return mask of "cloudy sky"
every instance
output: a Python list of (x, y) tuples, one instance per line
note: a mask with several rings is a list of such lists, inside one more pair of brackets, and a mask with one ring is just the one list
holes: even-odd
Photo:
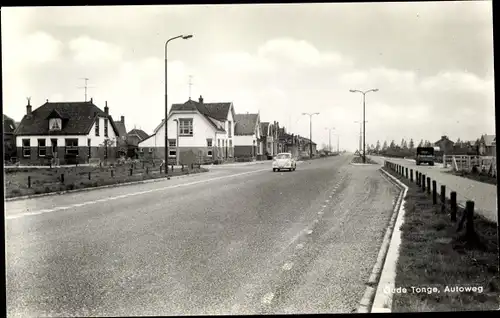
[(482, 134), (495, 134), (494, 107), (492, 5), (490, 1), (466, 2), (295, 4), (281, 5), (154, 6), (2, 8), (3, 112), (19, 121), (25, 113), (26, 97), (31, 95), (34, 108), (49, 101), (84, 101), (83, 77), (90, 78), (88, 94), (101, 109), (106, 101), (115, 120), (124, 114), (128, 131), (137, 126), (150, 134), (164, 116), (164, 43), (168, 38), (183, 34), (194, 34), (192, 39), (170, 41), (168, 52), (169, 103), (183, 103), (189, 98), (189, 76), (193, 75), (191, 91), (193, 99), (203, 95), (205, 102), (233, 101), (237, 113), (260, 111), (262, 121), (278, 121), (294, 133), (309, 136), (309, 117), (302, 112), (320, 112), (313, 119), (313, 139), (319, 144), (328, 143), (328, 127), (335, 127), (340, 136), (341, 147), (353, 150), (358, 146), (359, 128), (362, 112), (362, 95), (348, 92), (352, 89), (366, 90), (377, 87), (379, 92), (366, 94), (366, 131), (368, 143), (386, 140), (406, 138), (437, 140), (444, 133), (452, 139), (476, 139)]

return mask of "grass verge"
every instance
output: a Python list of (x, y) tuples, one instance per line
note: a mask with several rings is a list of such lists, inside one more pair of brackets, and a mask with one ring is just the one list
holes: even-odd
[(465, 171), (447, 171), (447, 173), (473, 180), (480, 182), (486, 183), (488, 184), (497, 185), (497, 178), (492, 176), (487, 173), (481, 172), (476, 173)]
[[(405, 220), (401, 228), (402, 238), (396, 276), (395, 287), (405, 288), (408, 293), (394, 293), (392, 312), (452, 311), (475, 310), (497, 310), (499, 306), (499, 287), (497, 232), (497, 225), (492, 223), (477, 215), (474, 221), (475, 230), (478, 234), (478, 240), (473, 242), (466, 241), (462, 232), (457, 233), (457, 223), (452, 223), (448, 212), (442, 213), (440, 205), (432, 205), (432, 198), (407, 179), (384, 169), (409, 187), (405, 201)], [(478, 291), (452, 291), (456, 287), (478, 287)], [(437, 288), (431, 292), (424, 291), (418, 292), (411, 288)], [(456, 219), (460, 220), (463, 210), (459, 208)]]
[[(166, 178), (164, 172), (160, 173), (158, 166), (133, 169), (130, 176), (130, 166), (122, 166), (112, 169), (108, 167), (94, 167), (81, 166), (77, 167), (70, 167), (39, 169), (31, 169), (27, 168), (5, 171), (5, 180), (6, 198), (48, 193), (110, 185), (161, 178)], [(199, 168), (169, 171), (169, 177), (198, 173), (207, 172), (207, 168)], [(30, 177), (31, 183), (31, 187), (28, 186), (28, 177)], [(61, 175), (64, 174), (64, 183), (61, 182)], [(113, 175), (110, 174), (113, 169)]]
[[(363, 160), (361, 156), (355, 156), (351, 162), (352, 163), (363, 163)], [(366, 164), (376, 164), (378, 163), (371, 159), (367, 155), (366, 160)]]

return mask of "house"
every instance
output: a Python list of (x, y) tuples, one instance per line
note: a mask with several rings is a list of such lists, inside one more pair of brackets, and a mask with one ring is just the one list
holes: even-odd
[[(233, 102), (205, 103), (201, 95), (198, 101), (189, 100), (183, 104), (173, 104), (167, 118), (168, 128), (169, 163), (176, 163), (177, 159), (181, 163), (188, 163), (194, 159), (198, 162), (219, 162), (231, 160), (234, 155), (234, 148), (235, 114)], [(164, 159), (165, 153), (165, 125), (163, 120), (150, 137), (139, 142), (139, 152), (141, 157), (145, 159)]]
[(272, 156), (272, 144), (273, 136), (270, 132), (270, 130), (271, 126), (269, 122), (261, 122), (261, 126), (260, 129), (261, 133), (261, 137), (259, 141), (264, 145), (264, 149), (262, 158), (257, 158), (259, 159), (266, 160), (271, 158)]
[(286, 145), (288, 137), (285, 127), (283, 127), (279, 126), (279, 123), (277, 121), (276, 128), (277, 132), (276, 153), (286, 152), (285, 151)]
[(315, 156), (318, 154), (317, 148), (317, 144), (314, 142), (313, 142), (308, 138), (301, 137), (301, 148), (303, 153), (304, 151), (309, 158), (311, 150), (312, 147), (312, 155)]
[(149, 135), (145, 132), (143, 130), (134, 128), (134, 129), (128, 132), (126, 137), (126, 141), (128, 149), (128, 157), (136, 158), (138, 157), (139, 151), (138, 147), (139, 143), (148, 138), (149, 138)]
[(115, 121), (114, 123), (117, 128), (118, 132), (118, 135), (116, 139), (116, 145), (118, 152), (118, 156), (122, 157), (123, 156), (127, 156), (127, 132), (125, 124), (125, 120), (124, 116), (121, 116), (121, 120), (119, 121)]
[(263, 144), (261, 139), (261, 135), (260, 114), (235, 114), (235, 143), (234, 152), (235, 158), (253, 158), (251, 159), (263, 158), (264, 150)]
[(479, 141), (479, 155), (482, 156), (495, 156), (496, 152), (496, 148), (494, 143), (493, 143), (496, 139), (496, 135), (489, 135), (483, 134), (485, 135), (482, 135)]
[(17, 156), (21, 164), (48, 164), (50, 159), (54, 158), (54, 162), (62, 164), (87, 163), (92, 159), (111, 160), (117, 158), (113, 142), (119, 134), (114, 122), (109, 113), (109, 109), (106, 101), (104, 111), (92, 103), (92, 98), (88, 102), (58, 102), (52, 103), (48, 101), (33, 111), (29, 101), (26, 107), (26, 114), (15, 131), (16, 140)]
[(447, 136), (442, 136), (440, 140), (436, 141), (433, 145), (434, 146), (436, 146), (440, 148), (440, 151), (442, 151), (444, 155), (452, 153), (453, 151), (454, 142), (450, 140), (449, 140)]
[(3, 117), (3, 130), (4, 152), (4, 160), (10, 160), (16, 157), (16, 152), (15, 139), (14, 132), (17, 126), (15, 121), (9, 117), (4, 114)]

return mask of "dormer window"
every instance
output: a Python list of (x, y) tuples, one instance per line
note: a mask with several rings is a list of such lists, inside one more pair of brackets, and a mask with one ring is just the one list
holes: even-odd
[(50, 119), (49, 120), (49, 130), (52, 131), (57, 131), (61, 130), (62, 122), (63, 121), (59, 118), (52, 118)]

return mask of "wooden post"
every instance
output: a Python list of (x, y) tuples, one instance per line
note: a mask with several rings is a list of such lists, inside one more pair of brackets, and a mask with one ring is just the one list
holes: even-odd
[(418, 187), (420, 184), (420, 176), (418, 171), (416, 170), (415, 172), (416, 176), (415, 180)]
[(174, 170), (174, 165), (172, 163), (171, 168), (172, 173)]
[(28, 188), (31, 188), (31, 176), (28, 176)]
[(146, 167), (146, 174), (149, 174), (149, 167)]
[(133, 174), (133, 168), (130, 168), (130, 176), (134, 175)]
[(114, 170), (112, 169), (110, 170), (111, 174), (112, 179), (114, 176)]
[(441, 185), (441, 192), (440, 196), (441, 206), (441, 211), (443, 214), (446, 208), (446, 187), (445, 185)]
[(427, 193), (430, 194), (431, 194), (431, 181), (430, 177), (427, 177)]
[(64, 183), (64, 174), (65, 173), (61, 174), (61, 183), (65, 184)]
[(184, 171), (184, 164), (182, 164), (181, 167), (181, 171)]
[(406, 168), (406, 177), (408, 180), (409, 176), (409, 170), (410, 169)]
[(475, 235), (474, 224), (473, 225), (474, 217), (474, 201), (467, 201), (466, 204), (466, 211), (465, 209), (467, 225), (466, 226), (466, 236), (468, 237), (472, 237)]
[(421, 174), (421, 183), (422, 191), (425, 192), (425, 182), (426, 178), (425, 174)]
[(434, 205), (437, 204), (437, 184), (435, 180), (432, 180), (432, 189), (433, 203)]
[(410, 181), (413, 182), (413, 169), (410, 169)]
[(456, 222), (457, 206), (457, 194), (454, 190), (450, 195), (451, 207), (451, 220), (452, 222)]
[(91, 180), (91, 172), (88, 172), (88, 179)]

